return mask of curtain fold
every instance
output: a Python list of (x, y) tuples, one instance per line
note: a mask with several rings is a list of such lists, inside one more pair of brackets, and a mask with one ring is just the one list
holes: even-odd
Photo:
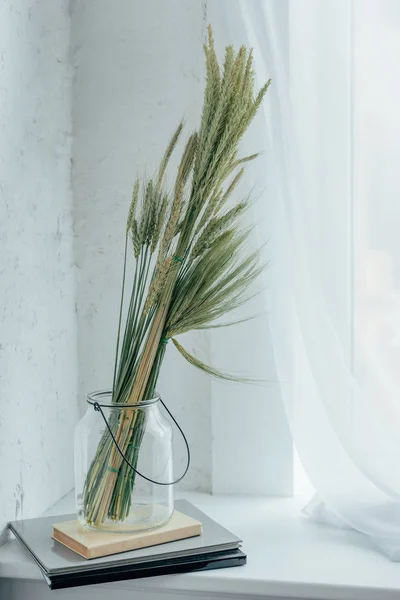
[[(270, 76), (273, 80), (270, 97), (254, 135), (267, 147), (263, 167), (252, 171), (258, 187), (264, 189), (254, 207), (260, 239), (269, 238), (270, 269), (266, 275), (269, 329), (279, 381), (291, 430), (301, 460), (317, 494), (304, 512), (314, 519), (360, 531), (393, 560), (400, 560), (400, 453), (398, 381), (399, 316), (400, 312), (396, 283), (400, 270), (400, 245), (396, 241), (390, 214), (397, 214), (392, 188), (399, 183), (393, 152), (400, 153), (400, 121), (394, 108), (400, 98), (400, 87), (395, 80), (395, 62), (400, 26), (400, 7), (389, 0), (319, 2), (315, 0), (279, 2), (272, 0), (239, 0), (220, 4), (221, 21), (235, 44), (237, 38), (254, 48), (256, 72), (261, 82)], [(392, 101), (376, 91), (370, 73), (377, 78)]]

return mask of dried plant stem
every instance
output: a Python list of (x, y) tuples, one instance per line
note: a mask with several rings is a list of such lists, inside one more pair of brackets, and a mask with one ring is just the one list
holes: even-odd
[[(138, 403), (142, 399), (152, 371), (157, 363), (155, 362), (156, 356), (160, 349), (160, 343), (168, 311), (169, 304), (173, 289), (175, 273), (173, 271), (163, 294), (144, 348), (139, 364), (133, 388), (127, 403), (132, 404)], [(103, 459), (106, 463), (103, 467), (104, 474), (102, 478), (101, 486), (96, 492), (96, 499), (89, 503), (93, 505), (94, 511), (86, 516), (92, 525), (100, 525), (110, 514), (111, 497), (116, 486), (117, 477), (124, 461), (110, 438), (108, 446), (103, 451)], [(123, 453), (126, 454), (132, 437), (131, 431), (136, 432), (140, 429), (137, 421), (140, 417), (140, 412), (133, 409), (126, 409), (121, 411), (118, 428), (114, 434), (117, 442)], [(139, 452), (133, 454), (133, 458), (137, 460)], [(120, 511), (116, 511), (114, 518), (118, 518)], [(119, 498), (118, 504), (121, 511), (121, 502)], [(100, 457), (96, 461), (97, 466)], [(160, 366), (158, 361), (158, 372)]]

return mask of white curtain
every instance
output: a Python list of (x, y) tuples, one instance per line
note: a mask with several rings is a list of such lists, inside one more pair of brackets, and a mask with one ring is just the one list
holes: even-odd
[(391, 558), (400, 560), (400, 293), (400, 203), (398, 199), (400, 188), (400, 87), (397, 62), (400, 55), (400, 3), (395, 0), (239, 0), (219, 3), (221, 20), (235, 43), (238, 38), (254, 47), (256, 72), (261, 82), (272, 76), (271, 95), (252, 138), (263, 135), (267, 149), (263, 170), (253, 171), (253, 176), (265, 190), (255, 207), (261, 238), (268, 234), (271, 265), (268, 275), (269, 324), (278, 375), (295, 444), (309, 479), (318, 493), (304, 511), (313, 518), (360, 531)]

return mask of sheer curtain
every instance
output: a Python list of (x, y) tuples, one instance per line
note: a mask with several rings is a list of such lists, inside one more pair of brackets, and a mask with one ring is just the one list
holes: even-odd
[(241, 0), (219, 3), (221, 26), (230, 29), (230, 38), (243, 40), (255, 48), (255, 65), (260, 81), (272, 76), (272, 92), (254, 136), (263, 137), (267, 150), (263, 169), (252, 173), (264, 190), (255, 206), (261, 239), (268, 235), (271, 266), (267, 274), (269, 323), (277, 371), (294, 441), (310, 481), (318, 493), (304, 511), (311, 517), (360, 531), (392, 559), (400, 559), (400, 352), (400, 238), (399, 234), (400, 144), (400, 86), (397, 75), (397, 58), (400, 54), (400, 3), (393, 0), (287, 0)]

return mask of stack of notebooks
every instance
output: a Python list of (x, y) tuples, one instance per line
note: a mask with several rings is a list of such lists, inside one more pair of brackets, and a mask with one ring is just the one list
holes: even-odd
[(119, 534), (92, 532), (81, 527), (72, 515), (23, 520), (11, 522), (9, 526), (14, 535), (19, 539), (37, 563), (46, 581), (51, 589), (56, 589), (166, 574), (190, 572), (243, 565), (246, 561), (246, 555), (240, 550), (241, 540), (207, 516), (187, 501), (181, 499), (175, 503), (175, 512), (171, 520), (167, 525), (151, 531), (132, 534)]

